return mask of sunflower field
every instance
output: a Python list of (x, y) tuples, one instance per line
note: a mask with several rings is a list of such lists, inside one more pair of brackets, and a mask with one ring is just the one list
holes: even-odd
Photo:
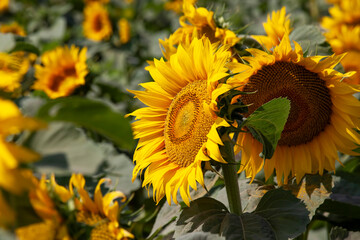
[(360, 238), (360, 0), (60, 0), (0, 0), (0, 240), (199, 240), (352, 240)]

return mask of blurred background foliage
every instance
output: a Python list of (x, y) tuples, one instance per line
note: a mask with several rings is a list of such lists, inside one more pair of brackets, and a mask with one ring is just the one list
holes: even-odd
[[(24, 115), (37, 117), (50, 123), (47, 129), (32, 133), (25, 133), (16, 137), (16, 141), (40, 153), (43, 158), (32, 166), (38, 176), (55, 172), (59, 184), (66, 185), (72, 172), (81, 172), (86, 177), (89, 189), (93, 191), (98, 180), (103, 177), (111, 178), (113, 188), (123, 192), (129, 197), (120, 220), (134, 234), (136, 239), (170, 239), (174, 233), (187, 233), (176, 224), (174, 216), (179, 217), (181, 206), (169, 206), (162, 201), (157, 206), (151, 198), (152, 192), (142, 188), (140, 179), (131, 182), (133, 165), (132, 156), (135, 145), (129, 124), (132, 119), (123, 117), (128, 113), (142, 106), (126, 89), (141, 89), (137, 84), (153, 80), (144, 68), (148, 65), (147, 61), (163, 56), (157, 40), (166, 38), (179, 27), (179, 14), (164, 8), (165, 0), (138, 0), (128, 1), (114, 0), (109, 2), (107, 6), (113, 28), (113, 35), (109, 40), (96, 42), (84, 38), (82, 23), (85, 3), (81, 0), (11, 0), (9, 10), (0, 14), (0, 25), (17, 21), (25, 30), (27, 35), (22, 37), (16, 35), (0, 33), (0, 51), (7, 52), (18, 49), (28, 51), (39, 55), (58, 46), (71, 45), (88, 48), (87, 61), (89, 72), (86, 78), (86, 84), (77, 88), (72, 97), (51, 100), (41, 91), (34, 91), (30, 88), (34, 81), (34, 70), (31, 66), (22, 83), (21, 93), (13, 95), (3, 92), (1, 96), (14, 100), (21, 109)], [(318, 0), (198, 0), (197, 5), (214, 11), (217, 24), (228, 27), (239, 35), (256, 34), (264, 34), (262, 24), (266, 19), (268, 14), (285, 6), (290, 16), (292, 27), (298, 29), (292, 33), (292, 39), (299, 41), (306, 50), (321, 53), (330, 53), (330, 49), (321, 33), (319, 22), (322, 16), (328, 15), (328, 3)], [(335, 178), (329, 182), (317, 181), (318, 186), (311, 183), (311, 178), (303, 180), (303, 191), (312, 188), (318, 189), (317, 200), (309, 200), (315, 207), (309, 209), (313, 217), (309, 239), (345, 239), (336, 236), (349, 236), (348, 231), (359, 231), (360, 211), (360, 189), (359, 185), (360, 163), (359, 158), (345, 158), (344, 165), (339, 167)], [(239, 180), (243, 205), (248, 207), (247, 211), (253, 211), (263, 194), (268, 190), (261, 172), (254, 184), (249, 185), (242, 175)], [(225, 203), (223, 183), (216, 174), (206, 173), (206, 185), (210, 192), (203, 190), (196, 193), (195, 197), (211, 196)], [(130, 24), (130, 40), (126, 43), (121, 43), (116, 24), (121, 17), (127, 19)], [(305, 201), (307, 195), (300, 191), (298, 186), (288, 186), (297, 196)], [(0, 232), (0, 239), (13, 239), (10, 234)], [(246, 42), (242, 42), (246, 45), (238, 46), (239, 51), (247, 47)], [(185, 239), (197, 239), (195, 234)], [(330, 195), (332, 184), (336, 186)], [(37, 57), (36, 64), (41, 61)], [(324, 204), (317, 208), (324, 200)]]

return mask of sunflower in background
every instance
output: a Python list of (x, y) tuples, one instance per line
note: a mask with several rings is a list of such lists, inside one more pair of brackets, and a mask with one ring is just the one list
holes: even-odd
[(270, 18), (270, 14), (268, 14), (267, 18), (267, 22), (263, 23), (263, 26), (265, 31), (267, 35), (266, 36), (258, 35), (252, 35), (253, 38), (257, 41), (263, 46), (269, 50), (278, 45), (285, 34), (289, 34), (292, 30), (290, 27), (290, 22), (289, 15), (286, 15), (286, 8), (282, 6), (281, 10), (277, 11), (273, 11)]
[(0, 52), (0, 90), (7, 92), (12, 92), (14, 91), (22, 85), (20, 83), (24, 74), (27, 70), (28, 68), (28, 64), (24, 65), (23, 63), (23, 59), (15, 54), (17, 53), (11, 54), (9, 54)]
[(185, 2), (190, 4), (193, 5), (195, 4), (197, 0), (170, 0), (165, 3), (164, 8), (167, 10), (171, 10), (179, 14), (183, 12), (183, 3)]
[(177, 196), (178, 190), (183, 201), (189, 206), (190, 197), (189, 188), (197, 189), (197, 182), (204, 186), (201, 163), (213, 159), (220, 162), (224, 162), (217, 145), (222, 143), (218, 136), (216, 128), (227, 124), (222, 118), (217, 118), (211, 105), (212, 101), (212, 94), (216, 87), (219, 80), (228, 75), (225, 64), (229, 59), (231, 54), (226, 45), (219, 48), (219, 44), (212, 44), (208, 38), (204, 37), (200, 39), (195, 38), (187, 44), (181, 43), (174, 54), (170, 57), (169, 61), (155, 60), (147, 69), (155, 82), (140, 84), (146, 91), (130, 91), (148, 107), (139, 109), (130, 114), (138, 119), (132, 125), (135, 138), (140, 139), (134, 154), (134, 161), (136, 165), (133, 172), (133, 179), (145, 170), (143, 182), (143, 186), (152, 186), (154, 193), (154, 200), (158, 203), (165, 195), (169, 204), (171, 204), (171, 199), (177, 204)]
[(336, 54), (347, 53), (341, 62), (341, 63), (346, 71), (350, 71), (354, 70), (358, 72), (351, 78), (344, 80), (350, 83), (359, 84), (360, 82), (360, 26), (359, 22), (360, 16), (360, 0), (343, 0), (329, 9), (330, 17), (323, 17), (321, 24), (326, 31), (325, 36), (327, 40)]
[(94, 41), (100, 41), (109, 39), (112, 33), (112, 27), (107, 9), (100, 2), (94, 2), (87, 5), (84, 10), (84, 15), (83, 30), (85, 37)]
[(219, 42), (226, 45), (233, 46), (240, 40), (235, 33), (228, 29), (220, 28), (216, 26), (214, 18), (214, 12), (210, 11), (203, 7), (195, 8), (191, 3), (184, 2), (183, 9), (184, 15), (180, 17), (179, 21), (181, 26), (167, 39), (159, 41), (163, 48), (163, 53), (165, 58), (169, 59), (171, 55), (175, 53), (177, 45), (188, 41), (195, 36), (199, 37), (206, 36), (212, 43)]
[(12, 33), (16, 35), (22, 36), (26, 36), (26, 34), (25, 29), (16, 22), (11, 22), (13, 23), (5, 24), (1, 24), (0, 27), (0, 32), (3, 33)]
[(350, 155), (360, 155), (354, 151), (360, 144), (359, 126), (360, 104), (353, 94), (360, 91), (360, 87), (347, 84), (341, 80), (352, 73), (345, 75), (332, 69), (339, 63), (343, 56), (320, 56), (304, 57), (301, 46), (294, 41), (295, 49), (291, 48), (289, 37), (285, 34), (279, 45), (275, 47), (272, 54), (256, 49), (247, 49), (252, 56), (242, 58), (249, 64), (233, 63), (228, 65), (233, 73), (239, 73), (227, 83), (243, 91), (256, 93), (242, 96), (241, 101), (245, 104), (250, 104), (249, 111), (245, 116), (249, 115), (262, 105), (275, 98), (282, 97), (288, 98), (291, 102), (290, 112), (273, 157), (265, 160), (258, 156), (262, 149), (262, 144), (253, 138), (250, 132), (240, 133), (238, 139), (238, 143), (242, 150), (240, 171), (246, 171), (247, 177), (253, 178), (264, 167), (266, 180), (272, 175), (275, 168), (279, 184), (288, 183), (288, 176), (295, 176), (298, 184), (305, 173), (318, 173), (322, 175), (324, 170), (335, 171), (335, 161), (339, 161), (337, 150)]
[[(21, 227), (17, 228), (14, 232), (19, 240), (47, 240), (52, 239), (67, 240), (71, 239), (68, 233), (64, 218), (60, 213), (57, 206), (53, 200), (50, 196), (49, 191), (49, 183), (43, 175), (41, 180), (36, 179), (38, 178), (33, 177), (32, 181), (34, 182), (35, 188), (29, 193), (29, 197), (31, 204), (34, 209), (36, 213), (43, 221), (36, 223)], [(58, 191), (54, 188), (53, 190), (60, 199), (65, 199), (69, 200), (72, 196), (66, 192), (62, 191)], [(52, 183), (54, 183), (54, 179), (52, 179)]]
[[(100, 186), (107, 180), (102, 178), (97, 185), (94, 194), (94, 199), (91, 199), (89, 194), (85, 189), (85, 178), (80, 174), (73, 174), (70, 179), (69, 189), (56, 184), (54, 174), (50, 181), (46, 181), (44, 177), (39, 181), (34, 179), (37, 187), (30, 193), (30, 201), (37, 214), (43, 219), (43, 222), (33, 224), (16, 229), (16, 235), (21, 240), (39, 240), (39, 236), (46, 240), (51, 239), (70, 240), (72, 235), (85, 237), (85, 235), (89, 234), (86, 239), (95, 240), (126, 240), (134, 237), (131, 233), (120, 227), (117, 219), (119, 215), (119, 207), (118, 202), (113, 200), (120, 198), (125, 200), (124, 194), (118, 191), (113, 191), (109, 192), (103, 197)], [(85, 224), (90, 227), (86, 230), (82, 224), (79, 229), (73, 227), (80, 223)], [(64, 212), (65, 206), (76, 206), (68, 212)], [(71, 225), (71, 230), (67, 229)], [(82, 232), (72, 232), (77, 230)]]
[(117, 26), (118, 24), (118, 29), (120, 41), (121, 44), (125, 44), (130, 41), (131, 35), (131, 28), (130, 24), (127, 19), (123, 18), (122, 18), (118, 21)]
[(85, 77), (88, 73), (86, 61), (86, 54), (87, 48), (80, 49), (74, 46), (70, 47), (66, 46), (64, 47), (58, 47), (55, 49), (44, 53), (41, 57), (42, 65), (35, 65), (35, 73), (36, 81), (33, 86), (33, 89), (42, 90), (51, 98), (56, 98), (70, 95), (78, 86), (85, 84)]

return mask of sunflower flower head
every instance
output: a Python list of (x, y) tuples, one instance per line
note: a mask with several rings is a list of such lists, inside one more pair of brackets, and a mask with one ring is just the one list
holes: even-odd
[(12, 101), (0, 99), (0, 175), (2, 176), (0, 179), (0, 188), (2, 188), (9, 192), (16, 194), (20, 194), (29, 189), (33, 186), (29, 179), (32, 175), (31, 170), (21, 167), (19, 165), (33, 162), (39, 159), (40, 156), (36, 153), (30, 150), (17, 145), (7, 140), (10, 135), (17, 134), (24, 130), (36, 130), (47, 126), (43, 123), (34, 119), (22, 116), (22, 115), (17, 107)]
[(94, 41), (100, 41), (109, 39), (112, 33), (112, 27), (108, 12), (106, 8), (100, 2), (94, 2), (87, 5), (84, 10), (84, 16), (83, 29), (85, 37)]
[(42, 65), (35, 65), (35, 76), (37, 79), (33, 87), (35, 89), (42, 90), (51, 98), (56, 98), (70, 95), (78, 86), (85, 84), (85, 77), (88, 73), (86, 61), (86, 47), (81, 50), (77, 47), (73, 46), (69, 47), (65, 46), (66, 47), (58, 47), (55, 49), (44, 53), (41, 57)]
[(354, 71), (358, 72), (354, 76), (345, 80), (347, 82), (356, 84), (360, 83), (360, 64), (359, 60), (360, 52), (360, 5), (360, 1), (356, 0), (352, 1), (345, 0), (340, 2), (329, 10), (331, 17), (323, 17), (321, 25), (326, 31), (324, 35), (331, 46), (333, 51), (337, 54), (341, 54), (347, 52), (346, 56), (340, 61), (346, 71)]
[(97, 185), (94, 194), (94, 199), (91, 199), (87, 191), (84, 189), (85, 185), (85, 178), (80, 174), (73, 174), (70, 180), (70, 191), (73, 195), (75, 188), (78, 196), (75, 202), (78, 210), (76, 217), (78, 222), (84, 223), (92, 227), (90, 238), (92, 240), (115, 240), (117, 239), (126, 240), (133, 237), (133, 235), (125, 229), (121, 228), (118, 222), (119, 208), (118, 202), (113, 200), (116, 199), (121, 198), (124, 202), (126, 198), (122, 192), (116, 191), (109, 192), (103, 196), (101, 192), (101, 185), (105, 182), (110, 180), (106, 179), (101, 179)]
[(267, 16), (267, 22), (263, 23), (263, 26), (265, 31), (267, 35), (266, 36), (258, 35), (252, 35), (252, 37), (262, 45), (268, 49), (270, 49), (278, 45), (285, 34), (290, 34), (291, 30), (290, 26), (290, 22), (289, 15), (286, 15), (286, 8), (282, 6), (281, 10), (277, 11), (273, 11), (270, 18), (270, 15)]
[(247, 49), (252, 56), (243, 58), (250, 64), (233, 63), (229, 66), (234, 73), (239, 73), (233, 79), (228, 81), (229, 84), (243, 91), (256, 93), (241, 96), (241, 101), (245, 104), (251, 104), (247, 116), (265, 103), (275, 98), (282, 97), (288, 98), (291, 102), (290, 112), (273, 157), (264, 161), (259, 155), (262, 150), (262, 144), (254, 139), (248, 131), (240, 134), (238, 138), (238, 143), (242, 150), (241, 165), (239, 172), (244, 170), (247, 176), (253, 178), (264, 167), (266, 180), (271, 176), (275, 169), (278, 183), (287, 183), (288, 177), (295, 176), (298, 183), (306, 173), (318, 173), (323, 174), (324, 170), (335, 171), (335, 161), (338, 161), (338, 150), (344, 153), (352, 155), (360, 155), (354, 151), (360, 143), (360, 137), (358, 133), (359, 126), (360, 104), (353, 94), (360, 91), (360, 87), (347, 84), (341, 80), (353, 73), (345, 75), (333, 69), (343, 57), (334, 55), (326, 57), (322, 56), (304, 57), (301, 46), (294, 41), (295, 49), (291, 48), (289, 37), (285, 34), (279, 45), (275, 47), (272, 54), (255, 49)]
[(174, 32), (168, 39), (163, 40), (159, 40), (159, 41), (163, 48), (163, 53), (165, 58), (168, 59), (172, 54), (176, 52), (176, 47), (181, 43), (189, 41), (196, 36), (200, 38), (203, 36), (205, 36), (210, 39), (211, 43), (221, 42), (221, 43), (226, 45), (233, 46), (240, 40), (235, 33), (228, 29), (220, 28), (216, 26), (214, 18), (214, 12), (209, 11), (205, 8), (195, 8), (191, 3), (184, 2), (183, 6), (183, 10), (184, 14), (179, 20), (181, 27)]
[(18, 239), (21, 240), (35, 240), (50, 239), (69, 240), (71, 239), (68, 233), (66, 225), (64, 219), (60, 213), (58, 207), (50, 196), (49, 191), (49, 181), (46, 180), (44, 176), (39, 180), (34, 177), (32, 179), (36, 187), (30, 191), (29, 196), (30, 201), (32, 206), (37, 214), (43, 220), (40, 222), (17, 228), (15, 232)]
[(0, 27), (0, 32), (3, 33), (12, 33), (16, 35), (22, 36), (26, 36), (26, 33), (23, 27), (21, 26), (16, 22), (13, 22), (9, 24), (1, 24)]
[(95, 3), (105, 4), (109, 3), (110, 0), (85, 0), (83, 1), (87, 4), (91, 4), (97, 2)]
[(203, 172), (201, 168), (201, 162), (213, 159), (220, 162), (224, 162), (217, 145), (222, 143), (217, 134), (216, 127), (228, 124), (212, 113), (216, 110), (212, 107), (212, 94), (217, 86), (219, 80), (228, 75), (225, 65), (231, 54), (226, 45), (221, 47), (217, 44), (212, 44), (208, 38), (204, 37), (200, 39), (194, 38), (187, 44), (180, 44), (176, 52), (170, 57), (169, 61), (155, 60), (147, 69), (155, 82), (140, 84), (146, 91), (129, 91), (135, 94), (138, 99), (148, 106), (137, 110), (130, 114), (136, 117), (137, 121), (132, 124), (135, 138), (140, 139), (134, 154), (135, 167), (133, 173), (133, 180), (140, 173), (144, 173), (143, 186), (148, 187), (152, 186), (154, 199), (158, 203), (165, 195), (169, 204), (171, 204), (171, 199), (177, 204), (177, 194), (179, 190), (182, 199), (188, 206), (190, 198), (189, 188), (197, 189), (197, 182), (203, 185)]

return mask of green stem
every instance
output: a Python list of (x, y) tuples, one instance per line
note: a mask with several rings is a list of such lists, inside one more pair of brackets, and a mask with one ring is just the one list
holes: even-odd
[(224, 177), (225, 184), (227, 196), (229, 202), (230, 212), (235, 214), (240, 215), (242, 214), (242, 210), (240, 194), (238, 182), (238, 179), (235, 160), (234, 151), (232, 140), (229, 138), (222, 142), (224, 142), (224, 147), (220, 148), (222, 152), (225, 157), (228, 164), (222, 164), (223, 173)]

